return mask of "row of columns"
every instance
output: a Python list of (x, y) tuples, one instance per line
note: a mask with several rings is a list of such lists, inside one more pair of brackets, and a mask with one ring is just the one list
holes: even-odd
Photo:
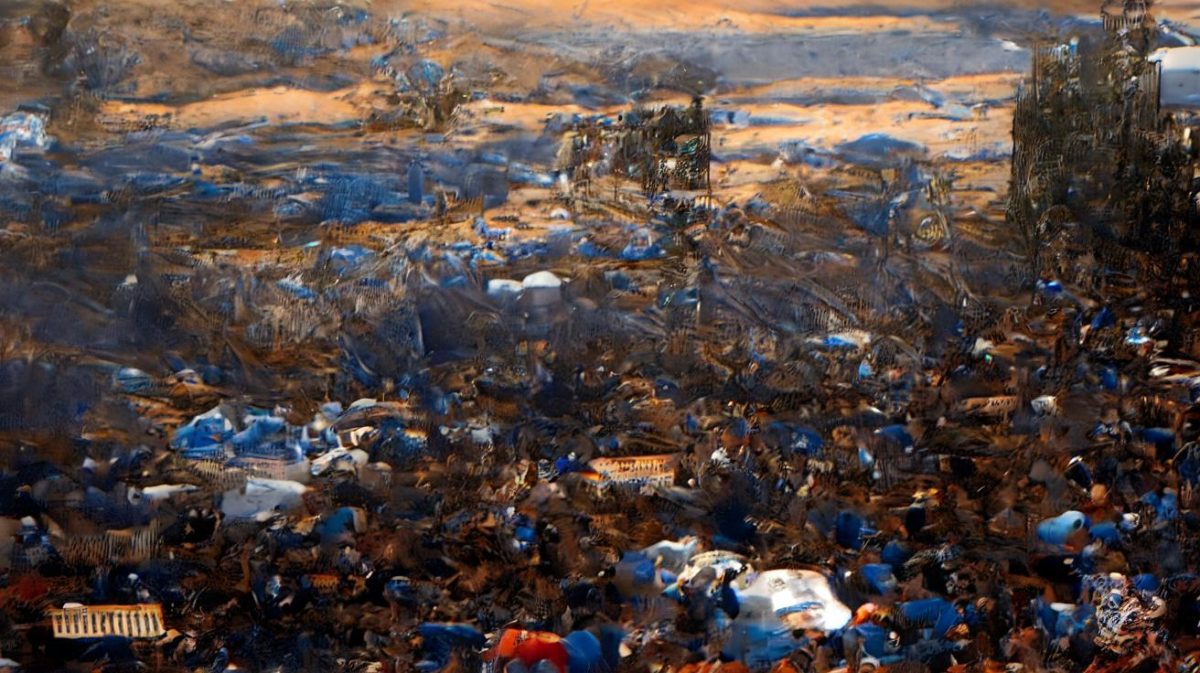
[(163, 627), (161, 609), (158, 605), (141, 605), (128, 607), (72, 608), (51, 611), (50, 616), (55, 638), (86, 638), (110, 636), (121, 636), (135, 638), (145, 638), (161, 636), (165, 632)]

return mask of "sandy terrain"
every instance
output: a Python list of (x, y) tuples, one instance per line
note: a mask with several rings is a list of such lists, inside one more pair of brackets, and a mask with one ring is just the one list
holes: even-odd
[(356, 92), (352, 89), (333, 92), (319, 92), (283, 87), (264, 90), (257, 89), (216, 96), (202, 101), (176, 106), (149, 103), (141, 104), (110, 101), (103, 105), (101, 113), (113, 123), (129, 123), (137, 119), (153, 115), (168, 116), (172, 119), (170, 126), (183, 129), (208, 127), (232, 123), (248, 123), (261, 120), (274, 124), (308, 123), (335, 124), (359, 120), (360, 110), (347, 100)]
[[(580, 22), (603, 25), (638, 26), (650, 29), (677, 28), (682, 25), (711, 26), (727, 19), (742, 30), (771, 32), (815, 25), (813, 15), (869, 12), (869, 8), (894, 8), (897, 14), (918, 14), (922, 12), (983, 11), (1000, 6), (1011, 9), (1046, 10), (1062, 14), (1093, 15), (1100, 5), (1092, 0), (1007, 0), (1000, 4), (992, 0), (924, 0), (917, 2), (897, 2), (865, 3), (858, 0), (823, 0), (816, 2), (792, 0), (663, 0), (652, 3), (629, 0), (596, 1), (514, 0), (491, 2), (487, 0), (447, 3), (436, 0), (391, 1), (377, 2), (375, 6), (419, 11), (454, 18), (480, 25), (517, 27), (576, 25)], [(1199, 15), (1200, 9), (1195, 3), (1181, 0), (1167, 0), (1161, 4), (1161, 13), (1165, 18), (1181, 20)], [(872, 17), (863, 17), (853, 30), (870, 30), (872, 25), (887, 25)], [(838, 17), (835, 25), (849, 27), (848, 19)]]

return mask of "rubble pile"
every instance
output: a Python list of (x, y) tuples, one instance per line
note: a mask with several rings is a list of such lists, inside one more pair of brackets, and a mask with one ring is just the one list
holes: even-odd
[[(981, 168), (935, 156), (924, 146), (872, 131), (822, 151), (795, 139), (753, 170), (773, 171), (763, 182), (731, 175), (721, 141), (755, 122), (747, 113), (706, 107), (705, 97), (548, 117), (533, 141), (499, 127), (462, 87), (500, 79), (428, 57), (455, 46), (445, 24), (395, 18), (382, 30), (366, 10), (332, 6), (329, 31), (318, 14), (264, 9), (255, 21), (288, 20), (259, 56), (284, 69), (379, 42), (388, 49), (370, 63), (400, 111), (371, 111), (352, 132), (336, 125), (133, 131), (120, 151), (60, 141), (62, 119), (32, 111), (0, 116), (0, 204), (17, 213), (1, 238), (0, 329), (0, 654), (0, 670), (373, 671), (549, 673), (1200, 671), (1200, 350), (1194, 332), (1200, 288), (1194, 118), (1151, 104), (1155, 74), (1139, 36), (1155, 27), (1139, 2), (1103, 14), (1105, 60), (1089, 63), (1073, 41), (1039, 53), (1029, 91), (1018, 96), (1010, 194), (982, 199), (960, 174)], [(62, 51), (88, 90), (124, 87), (142, 59), (118, 43)], [(271, 154), (313, 130), (356, 142), (338, 164), (313, 160), (276, 174)], [(246, 75), (266, 66), (206, 48), (190, 56), (195, 67)], [(400, 150), (351, 134), (420, 133)], [(105, 166), (138, 164), (139, 170), (86, 172), (68, 160)], [(903, 94), (940, 107), (942, 95), (923, 86)], [(1082, 162), (1119, 157), (1099, 173)], [(1175, 196), (1152, 205), (1142, 192)]]

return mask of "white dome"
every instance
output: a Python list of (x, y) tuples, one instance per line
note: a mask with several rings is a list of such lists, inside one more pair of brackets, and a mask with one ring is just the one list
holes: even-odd
[(522, 283), (509, 279), (490, 279), (487, 284), (486, 293), (490, 296), (498, 296), (508, 294), (518, 294), (523, 288)]
[(562, 284), (562, 280), (552, 273), (548, 271), (540, 271), (525, 277), (522, 283), (523, 289), (544, 288), (559, 288)]

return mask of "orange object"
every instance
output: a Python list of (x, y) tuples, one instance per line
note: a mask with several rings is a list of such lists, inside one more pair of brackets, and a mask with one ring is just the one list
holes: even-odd
[(876, 605), (872, 603), (865, 603), (856, 610), (852, 623), (855, 626), (863, 624), (871, 620), (872, 616), (876, 613), (878, 609)]
[(510, 659), (516, 656), (516, 648), (525, 631), (513, 629), (506, 629), (502, 634), (499, 641), (492, 651), (492, 656), (498, 658)]
[(493, 651), (494, 657), (502, 659), (517, 659), (530, 668), (543, 660), (550, 660), (561, 673), (566, 673), (568, 665), (568, 654), (558, 635), (547, 632), (506, 629)]

